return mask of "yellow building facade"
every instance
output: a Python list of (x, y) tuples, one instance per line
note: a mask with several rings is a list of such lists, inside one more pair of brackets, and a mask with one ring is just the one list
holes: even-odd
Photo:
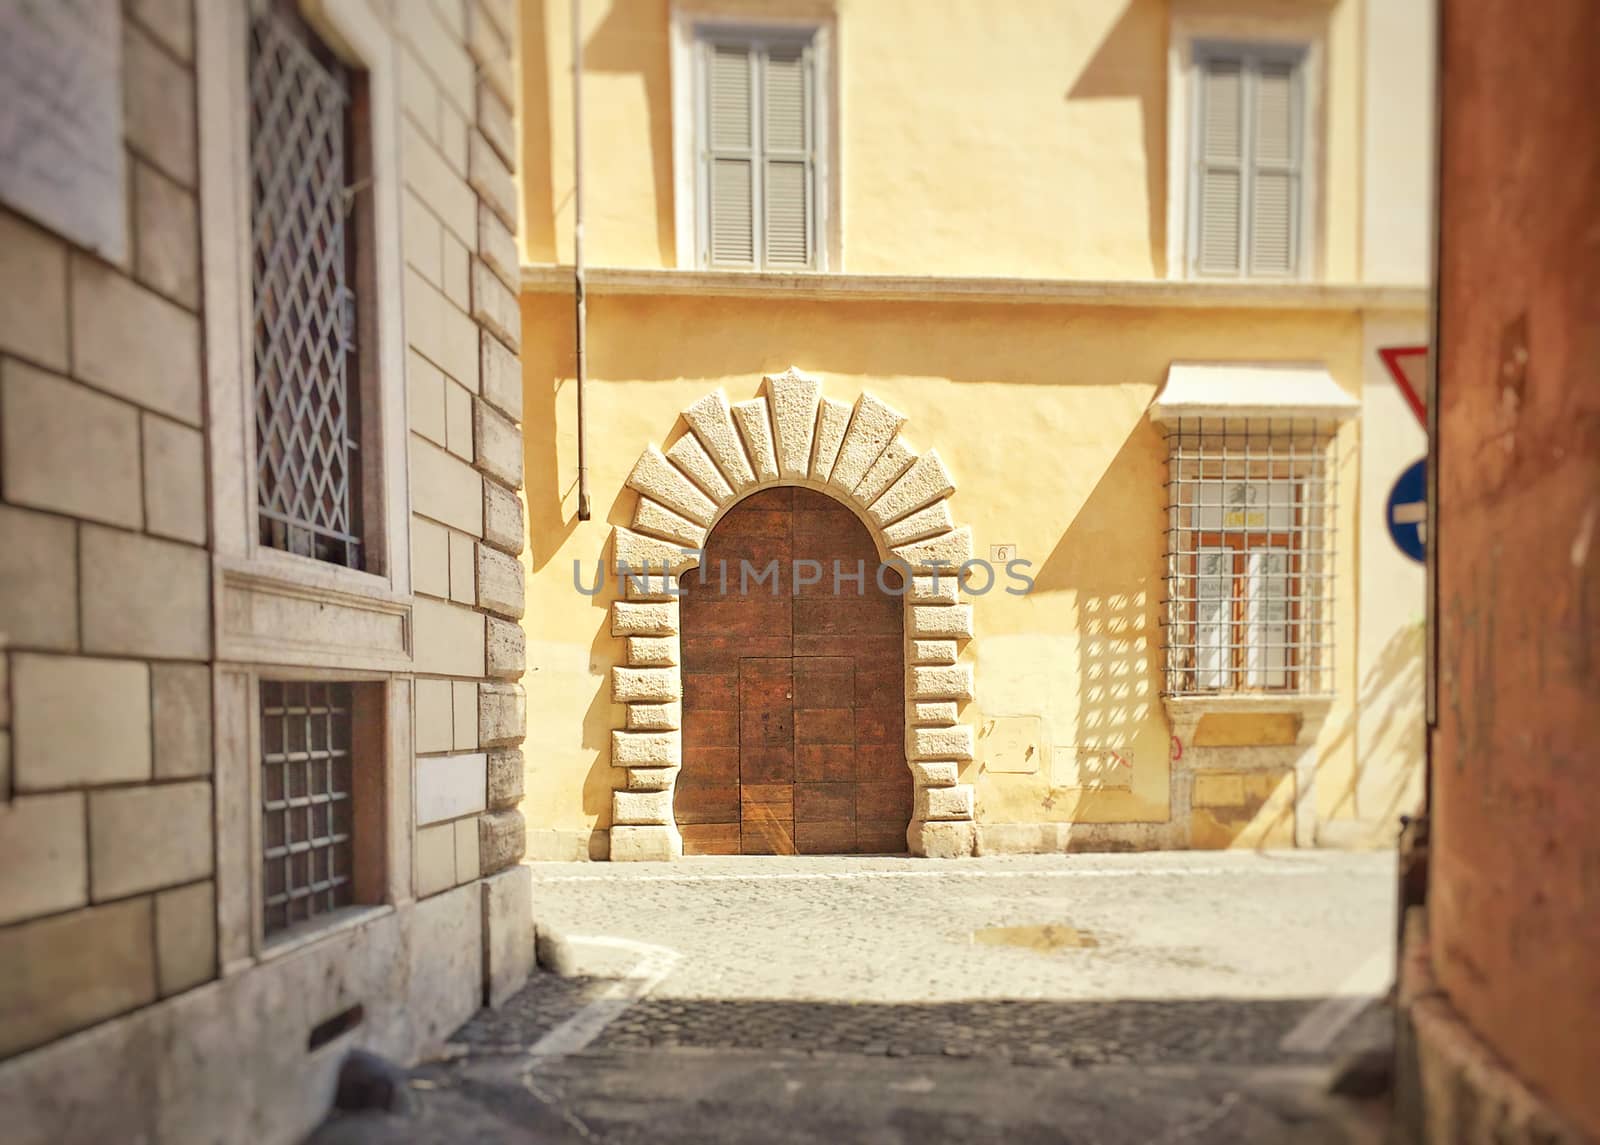
[[(1372, 844), (1384, 841), (1421, 782), (1421, 568), (1394, 548), (1388, 490), (1422, 448), (1422, 432), (1377, 351), (1426, 341), (1431, 9), (1417, 3), (1075, 0), (1072, 3), (592, 1), (581, 6), (581, 113), (574, 116), (570, 10), (566, 4), (527, 2), (522, 13), (520, 103), (528, 742), (524, 810), (530, 858), (669, 858), (690, 851), (909, 850), (934, 855), (1081, 849)], [(912, 778), (895, 795), (906, 840), (867, 835), (867, 797), (805, 773), (806, 711), (792, 730), (796, 771), (756, 775), (743, 676), (696, 672), (707, 646), (748, 666), (771, 633), (730, 626), (673, 592), (778, 489), (803, 488), (845, 505), (880, 559), (905, 574), (897, 651), (855, 658), (855, 729), (830, 734), (829, 782), (866, 757), (864, 679), (876, 704), (902, 712), (894, 750)], [(574, 221), (582, 208), (585, 370), (578, 407)], [(656, 580), (630, 586), (615, 568), (651, 559)], [(814, 648), (847, 658), (848, 619)], [(706, 701), (696, 683), (739, 688), (737, 702)], [(852, 847), (816, 824), (858, 824)], [(809, 559), (800, 524), (784, 559)], [(705, 812), (724, 793), (743, 811)]]

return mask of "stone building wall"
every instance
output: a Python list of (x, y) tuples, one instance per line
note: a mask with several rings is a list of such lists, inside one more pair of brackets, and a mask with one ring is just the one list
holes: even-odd
[[(313, 0), (302, 11), (358, 69), (370, 67), (373, 192), (380, 200), (373, 249), (400, 273), (377, 276), (370, 303), (387, 348), (377, 352), (381, 448), (389, 553), (382, 585), (352, 589), (325, 566), (277, 574), (245, 543), (255, 507), (245, 475), (245, 377), (225, 335), (249, 332), (237, 315), (249, 277), (248, 226), (223, 153), (243, 140), (244, 0), (128, 0), (119, 11), (129, 248), (111, 263), (0, 204), (0, 1101), (18, 1141), (200, 1138), (295, 1141), (326, 1109), (339, 1059), (356, 1044), (408, 1061), (519, 984), (533, 960), (521, 787), (524, 527), (513, 157), (515, 0)], [(366, 905), (277, 941), (263, 938), (260, 917), (258, 686), (267, 679), (351, 679), (376, 701), (381, 803), (370, 808), (380, 880)], [(311, 1032), (330, 1018), (355, 1013), (354, 1028), (321, 1045)]]
[(9, 1055), (203, 983), (217, 973), (210, 671), (213, 653), (207, 518), (193, 33), (188, 16), (172, 5), (138, 4), (124, 14), (122, 44), (129, 244), (123, 265), (109, 264), (10, 212), (0, 212), (0, 627), (8, 687), (0, 781), (0, 999), (0, 1053)]

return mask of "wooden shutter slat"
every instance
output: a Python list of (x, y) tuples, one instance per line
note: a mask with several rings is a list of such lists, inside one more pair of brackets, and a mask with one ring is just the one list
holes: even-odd
[(1201, 155), (1207, 162), (1238, 162), (1242, 156), (1242, 69), (1236, 60), (1211, 60), (1205, 64), (1201, 96), (1203, 102)]
[(810, 247), (808, 231), (809, 203), (807, 163), (801, 161), (768, 161), (766, 169), (766, 217), (765, 243), (767, 264), (782, 267), (804, 267), (810, 264)]
[(1200, 269), (1207, 273), (1237, 273), (1240, 268), (1240, 243), (1241, 177), (1239, 171), (1207, 170), (1200, 181), (1200, 235), (1198, 259)]
[(747, 159), (719, 159), (710, 161), (710, 184), (711, 261), (715, 264), (752, 265), (755, 258), (754, 232), (753, 163)]
[(1244, 203), (1242, 114), (1244, 79), (1241, 64), (1235, 60), (1207, 60), (1203, 65), (1200, 89), (1201, 109), (1196, 153), (1200, 158), (1196, 190), (1200, 199), (1196, 215), (1199, 233), (1196, 245), (1197, 269), (1208, 274), (1239, 274), (1241, 267), (1241, 225)]
[(1255, 114), (1254, 157), (1257, 166), (1287, 166), (1293, 161), (1295, 137), (1293, 86), (1293, 68), (1286, 63), (1263, 63), (1256, 78), (1254, 109)]
[(747, 149), (753, 146), (752, 134), (750, 56), (746, 48), (721, 45), (711, 45), (707, 82), (709, 137), (712, 150)]
[(1252, 173), (1250, 225), (1250, 272), (1262, 276), (1286, 276), (1296, 271), (1296, 256), (1298, 179), (1295, 171), (1299, 149), (1294, 92), (1294, 71), (1292, 65), (1277, 61), (1262, 61), (1254, 82)]
[(763, 69), (763, 149), (767, 160), (764, 169), (764, 253), (766, 265), (779, 268), (803, 268), (811, 265), (811, 162), (809, 154), (809, 55), (801, 44), (771, 45), (766, 52)]
[(1287, 172), (1257, 170), (1252, 189), (1250, 252), (1251, 273), (1261, 275), (1286, 275), (1294, 270), (1294, 229), (1292, 216), (1295, 178)]
[(806, 58), (802, 47), (785, 45), (768, 48), (765, 64), (765, 134), (764, 145), (768, 152), (802, 153), (807, 149), (806, 80)]

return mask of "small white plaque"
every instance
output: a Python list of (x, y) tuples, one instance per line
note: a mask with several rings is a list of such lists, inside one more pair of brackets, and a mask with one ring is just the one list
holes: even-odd
[(0, 0), (0, 200), (65, 238), (118, 264), (125, 262), (128, 247), (122, 103), (121, 14), (118, 0)]

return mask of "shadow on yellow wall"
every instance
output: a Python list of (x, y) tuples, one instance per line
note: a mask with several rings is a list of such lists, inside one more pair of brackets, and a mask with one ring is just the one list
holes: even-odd
[(1167, 275), (1167, 169), (1167, 96), (1165, 83), (1151, 80), (1166, 74), (1167, 6), (1164, 0), (1133, 0), (1120, 15), (1066, 93), (1065, 100), (1138, 99), (1142, 136), (1152, 277), (1161, 278)]
[(523, 211), (519, 233), (524, 258), (533, 263), (557, 262), (553, 178), (553, 141), (549, 93), (551, 81), (545, 0), (522, 0), (520, 43), (522, 98), (518, 114), (521, 146), (518, 179), (522, 195)]

